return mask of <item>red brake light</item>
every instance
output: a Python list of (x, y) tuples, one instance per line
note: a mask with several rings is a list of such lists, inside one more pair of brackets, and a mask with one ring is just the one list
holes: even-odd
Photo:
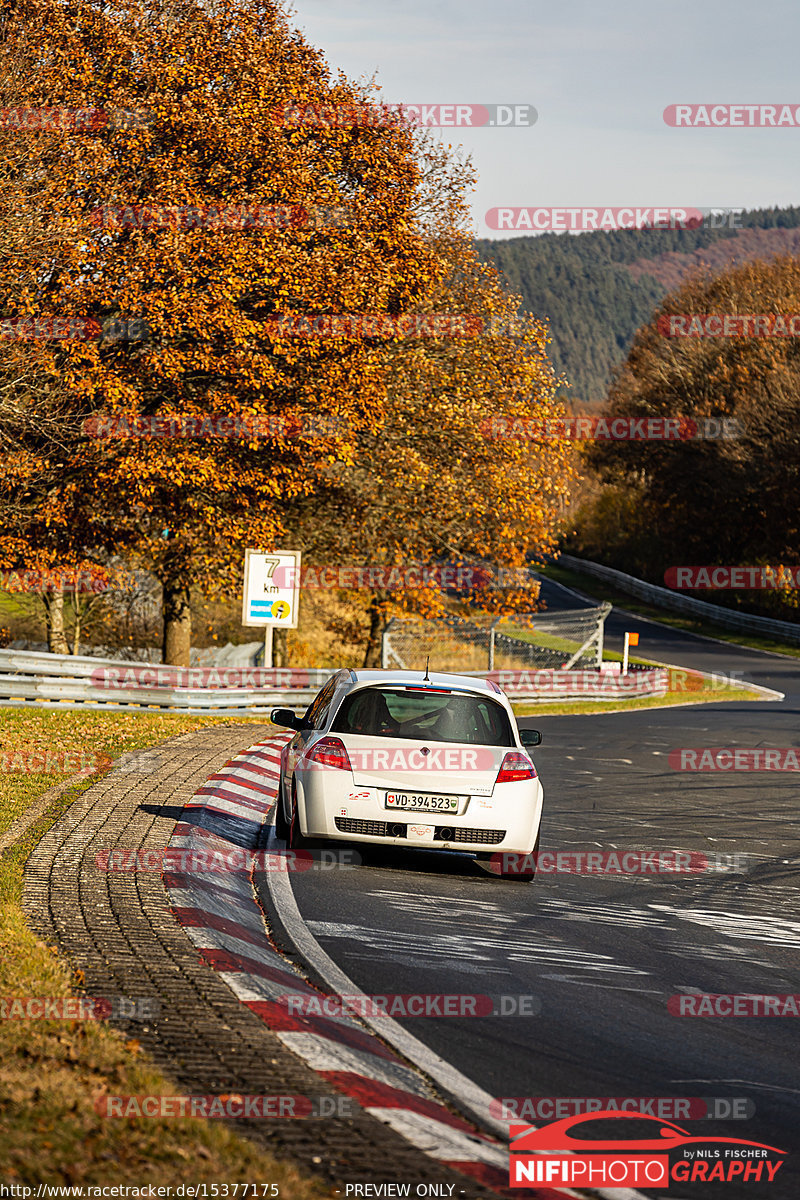
[(303, 766), (312, 763), (322, 766), (352, 771), (352, 767), (345, 746), (338, 737), (326, 736), (314, 744), (303, 756)]
[(515, 751), (506, 754), (495, 783), (514, 782), (529, 779), (536, 778), (536, 771), (531, 761), (522, 753)]

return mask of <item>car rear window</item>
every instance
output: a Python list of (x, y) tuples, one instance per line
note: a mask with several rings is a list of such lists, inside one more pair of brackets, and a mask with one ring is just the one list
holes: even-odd
[(514, 746), (514, 741), (510, 720), (504, 708), (489, 698), (461, 693), (439, 693), (384, 687), (368, 687), (357, 690), (345, 698), (332, 724), (331, 731), (372, 736), (496, 746)]

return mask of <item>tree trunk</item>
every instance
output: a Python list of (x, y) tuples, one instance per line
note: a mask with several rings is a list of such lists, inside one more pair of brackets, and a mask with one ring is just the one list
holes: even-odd
[(64, 626), (64, 595), (62, 589), (51, 593), (42, 593), (42, 599), (44, 604), (47, 634), (48, 652), (55, 654), (69, 654), (69, 646), (66, 638)]
[(288, 631), (284, 628), (277, 627), (273, 629), (273, 661), (272, 665), (277, 668), (284, 668), (288, 666)]
[(162, 602), (163, 626), (162, 660), (163, 664), (190, 667), (191, 633), (190, 595), (188, 587), (176, 581), (162, 582), (163, 595)]
[[(73, 614), (73, 623), (71, 653), (75, 656), (79, 655), (81, 639), (83, 620), (85, 612), (81, 607), (77, 589), (77, 586), (72, 594)], [(87, 610), (89, 606), (87, 603)]]
[(370, 617), (370, 628), (363, 668), (380, 668), (382, 652), (382, 635), (388, 624), (383, 604), (374, 596), (371, 602), (369, 613)]

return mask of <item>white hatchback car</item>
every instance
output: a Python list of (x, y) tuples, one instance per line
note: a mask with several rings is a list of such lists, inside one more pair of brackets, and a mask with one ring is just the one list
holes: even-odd
[(275, 830), (292, 848), (300, 848), (308, 838), (472, 852), (491, 860), (493, 873), (509, 877), (532, 879), (541, 823), (543, 790), (534, 765), (525, 748), (542, 742), (538, 730), (519, 730), (508, 698), (493, 682), (456, 674), (344, 669), (327, 682), (301, 718), (288, 708), (273, 709), (271, 721), (297, 731), (282, 750)]

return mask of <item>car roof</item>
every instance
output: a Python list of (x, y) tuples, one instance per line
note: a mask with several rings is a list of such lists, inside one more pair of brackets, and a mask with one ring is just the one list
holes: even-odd
[(412, 683), (417, 687), (448, 688), (498, 695), (500, 690), (495, 683), (479, 677), (440, 672), (428, 672), (428, 679), (424, 678), (426, 672), (421, 669), (417, 671), (378, 669), (357, 669), (350, 672), (352, 684), (382, 684), (407, 686)]

